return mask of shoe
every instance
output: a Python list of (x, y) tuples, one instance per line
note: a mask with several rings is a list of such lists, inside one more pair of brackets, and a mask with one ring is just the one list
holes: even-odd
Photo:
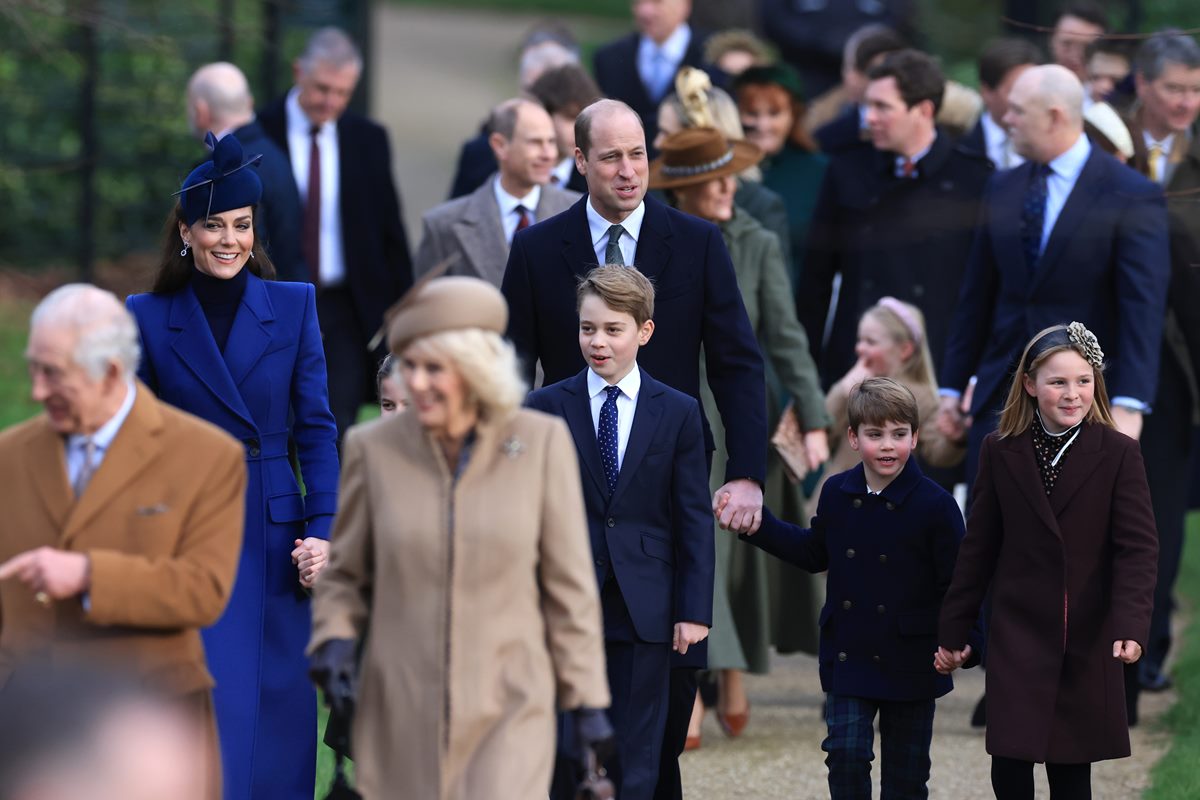
[(745, 711), (738, 713), (725, 713), (718, 709), (716, 713), (718, 722), (724, 733), (730, 738), (736, 738), (741, 735), (748, 723), (750, 715), (750, 705), (748, 699)]
[(970, 724), (972, 728), (986, 728), (986, 695), (980, 697), (980, 699), (974, 709), (971, 717)]
[(701, 747), (701, 735), (687, 735), (685, 741), (684, 752), (696, 750)]
[(1157, 693), (1169, 690), (1173, 687), (1173, 681), (1169, 676), (1161, 672), (1157, 672), (1152, 675), (1143, 675), (1140, 679), (1140, 686), (1143, 692)]

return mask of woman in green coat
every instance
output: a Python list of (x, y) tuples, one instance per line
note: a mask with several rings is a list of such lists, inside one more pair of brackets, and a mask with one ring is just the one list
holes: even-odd
[[(769, 418), (773, 427), (779, 423), (786, 397), (792, 398), (811, 468), (816, 469), (828, 456), (827, 428), (830, 423), (805, 333), (796, 318), (789, 278), (777, 237), (734, 204), (737, 174), (762, 158), (754, 144), (728, 140), (713, 128), (689, 128), (667, 137), (661, 144), (662, 157), (651, 166), (651, 187), (665, 190), (676, 208), (719, 225), (732, 259), (740, 291), (767, 365)], [(720, 671), (718, 718), (728, 735), (738, 735), (748, 720), (749, 707), (740, 677), (744, 671), (767, 672), (770, 644), (782, 652), (815, 652), (817, 608), (812, 576), (768, 559), (762, 552), (722, 532), (716, 537), (717, 570), (713, 625), (709, 649), (709, 669)], [(763, 503), (786, 518), (799, 518), (804, 505), (800, 489), (786, 477), (783, 463), (775, 452), (770, 455)], [(702, 397), (718, 448), (712, 463), (724, 463), (724, 430), (715, 404), (702, 379)], [(693, 719), (692, 746), (696, 745), (703, 707), (698, 701)], [(714, 492), (723, 481), (714, 474)]]

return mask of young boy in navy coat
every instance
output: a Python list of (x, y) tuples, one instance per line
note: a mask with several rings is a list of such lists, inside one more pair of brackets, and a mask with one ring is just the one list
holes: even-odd
[(657, 784), (667, 711), (671, 651), (684, 652), (707, 637), (712, 611), (714, 552), (705, 449), (699, 408), (696, 400), (659, 382), (637, 367), (637, 352), (653, 336), (654, 287), (640, 271), (623, 267), (601, 267), (591, 270), (578, 284), (579, 343), (588, 367), (575, 376), (532, 393), (526, 405), (565, 418), (577, 447), (597, 579), (600, 586), (612, 704), (609, 714), (616, 733), (617, 757), (610, 771), (621, 800), (651, 800)]
[(831, 800), (867, 800), (872, 796), (873, 720), (880, 715), (883, 797), (926, 798), (935, 700), (952, 689), (952, 682), (934, 670), (939, 604), (950, 583), (965, 522), (952, 496), (922, 474), (911, 455), (918, 439), (918, 407), (910, 390), (889, 378), (869, 378), (853, 389), (848, 400), (849, 444), (863, 459), (857, 467), (831, 477), (823, 488), (811, 529), (781, 522), (765, 509), (761, 530), (743, 538), (783, 560), (813, 572), (828, 570), (826, 601), (820, 615), (819, 675), (825, 692), (828, 735), (824, 742)]

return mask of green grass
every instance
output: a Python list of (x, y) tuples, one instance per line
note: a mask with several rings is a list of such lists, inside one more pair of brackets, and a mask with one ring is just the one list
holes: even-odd
[(1189, 515), (1186, 531), (1186, 542), (1176, 592), (1189, 620), (1181, 641), (1179, 656), (1171, 671), (1178, 694), (1177, 703), (1165, 714), (1164, 723), (1173, 736), (1170, 750), (1153, 769), (1151, 788), (1143, 795), (1148, 800), (1192, 800), (1200, 796), (1200, 686), (1200, 514)]
[(0, 429), (35, 415), (40, 409), (30, 398), (30, 386), (23, 355), (28, 333), (28, 323), (33, 304), (25, 302), (6, 299), (0, 301)]

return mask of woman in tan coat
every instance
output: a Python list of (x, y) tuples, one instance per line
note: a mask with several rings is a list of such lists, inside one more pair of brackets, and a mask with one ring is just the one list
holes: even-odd
[[(415, 288), (392, 318), (388, 337), (412, 402), (408, 413), (354, 427), (345, 440), (339, 506), (334, 526), (330, 563), (316, 588), (312, 653), (314, 678), (337, 700), (340, 687), (358, 685), (352, 735), (358, 788), (365, 798), (453, 799), (546, 797), (555, 752), (555, 708), (572, 710), (580, 738), (588, 744), (605, 737), (607, 723), (599, 709), (609, 706), (599, 608), (574, 447), (561, 420), (518, 408), (524, 393), (511, 346), (502, 340), (508, 311), (498, 290), (472, 277), (437, 278)], [(356, 672), (355, 653), (361, 642), (362, 652)]]

